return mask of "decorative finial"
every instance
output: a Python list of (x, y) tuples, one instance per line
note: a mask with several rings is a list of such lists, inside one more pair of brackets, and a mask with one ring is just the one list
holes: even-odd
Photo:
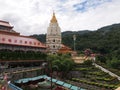
[(53, 13), (54, 15), (54, 11), (53, 9)]
[(51, 21), (52, 23), (56, 23), (57, 21), (54, 10), (53, 11), (53, 15)]

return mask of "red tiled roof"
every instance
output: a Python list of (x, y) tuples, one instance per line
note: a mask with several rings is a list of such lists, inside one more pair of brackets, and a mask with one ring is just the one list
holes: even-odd
[(0, 25), (2, 26), (6, 26), (12, 28), (13, 28), (9, 23), (9, 22), (4, 21), (0, 20)]
[(59, 50), (58, 53), (71, 53), (72, 51), (72, 49), (67, 46), (66, 47), (63, 43), (62, 46)]
[(36, 39), (34, 38), (32, 38), (28, 36), (23, 36), (17, 35), (19, 36), (15, 35), (11, 35), (7, 34), (9, 35), (3, 34), (0, 33), (0, 44), (5, 44), (14, 45), (25, 46), (38, 47), (46, 48), (46, 46), (42, 43)]
[(70, 50), (72, 49), (67, 46), (63, 44), (62, 43), (62, 48), (61, 46), (60, 50)]

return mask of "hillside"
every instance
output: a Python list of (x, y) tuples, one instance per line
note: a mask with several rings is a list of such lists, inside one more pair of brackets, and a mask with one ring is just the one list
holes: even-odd
[[(72, 43), (73, 41), (73, 34), (76, 34), (77, 39), (76, 40), (76, 48), (79, 52), (79, 50), (83, 50), (87, 48), (90, 48), (95, 51), (100, 51), (102, 53), (108, 53), (111, 51), (107, 49), (109, 49), (109, 48), (113, 50), (118, 49), (117, 45), (118, 47), (119, 45), (117, 44), (120, 44), (120, 39), (119, 41), (120, 37), (119, 35), (120, 33), (120, 24), (115, 24), (113, 25), (104, 27), (99, 29), (95, 31), (90, 31), (86, 33), (82, 34), (78, 32), (74, 32), (71, 34), (67, 35), (63, 35), (63, 43), (67, 45), (71, 45), (69, 46), (73, 47)], [(64, 31), (63, 33), (65, 33)]]
[[(106, 54), (112, 52), (117, 52), (119, 50), (120, 52), (120, 24), (114, 24), (112, 25), (106, 26), (99, 29), (95, 31), (84, 30), (82, 31), (70, 31), (62, 32), (62, 43), (72, 48), (73, 48), (73, 35), (75, 34), (77, 39), (76, 40), (76, 50), (78, 51), (82, 51), (86, 49), (86, 48), (90, 48), (91, 49), (95, 52), (100, 52), (98, 53)], [(45, 43), (45, 34), (40, 34), (42, 35), (31, 35), (36, 38), (42, 42)]]
[[(73, 49), (74, 42), (73, 41), (73, 36), (75, 33), (76, 37), (76, 42), (75, 40), (76, 49), (79, 53), (83, 53), (84, 50), (88, 48), (90, 48), (94, 53), (98, 53), (102, 55), (103, 55), (103, 57), (97, 60), (100, 60), (102, 63), (109, 64), (107, 65), (115, 68), (120, 68), (120, 24), (114, 24), (112, 25), (106, 26), (94, 31), (87, 30), (79, 31), (70, 31), (62, 32), (62, 43), (72, 48)], [(44, 34), (40, 35), (31, 35), (36, 38), (42, 42), (45, 43), (45, 39), (46, 35)]]
[(33, 35), (29, 35), (33, 37), (34, 37), (40, 41), (44, 43), (46, 42), (46, 35), (45, 34), (41, 34), (37, 35), (39, 34), (35, 34)]

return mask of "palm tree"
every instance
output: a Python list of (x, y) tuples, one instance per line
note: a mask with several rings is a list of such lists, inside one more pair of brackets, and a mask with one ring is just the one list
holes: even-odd
[[(52, 70), (56, 72), (57, 72), (57, 77), (58, 76), (62, 77), (67, 75), (67, 74), (72, 68), (74, 64), (74, 62), (69, 58), (67, 57), (66, 59), (65, 55), (61, 56), (55, 55), (56, 56), (51, 55), (53, 56), (49, 56), (49, 60), (51, 60), (52, 64)], [(58, 74), (59, 72), (60, 74), (59, 76)]]

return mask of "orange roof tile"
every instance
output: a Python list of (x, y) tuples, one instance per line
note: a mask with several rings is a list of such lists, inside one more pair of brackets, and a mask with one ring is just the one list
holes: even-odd
[(71, 53), (72, 51), (72, 49), (67, 46), (66, 47), (63, 43), (62, 46), (58, 51), (58, 53)]
[(70, 50), (72, 49), (67, 46), (63, 44), (62, 43), (62, 47), (59, 49), (63, 49)]

